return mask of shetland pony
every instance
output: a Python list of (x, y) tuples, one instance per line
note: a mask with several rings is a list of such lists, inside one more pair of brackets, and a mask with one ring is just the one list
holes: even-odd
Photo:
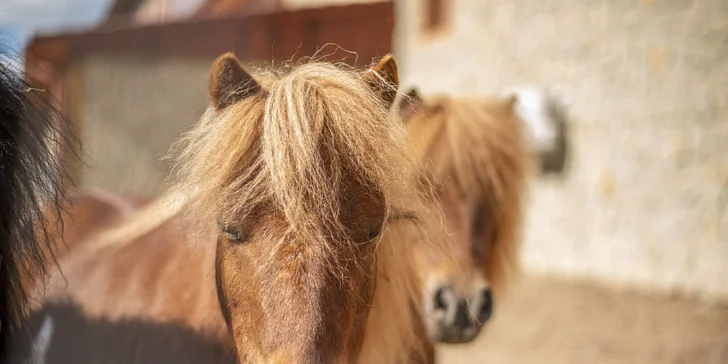
[[(410, 361), (410, 353), (421, 353), (423, 344), (416, 330), (410, 304), (416, 297), (416, 270), (408, 254), (417, 246), (444, 241), (440, 218), (429, 175), (408, 140), (403, 123), (389, 111), (395, 97), (398, 80), (396, 61), (389, 55), (363, 75), (330, 64), (312, 63), (295, 67), (287, 73), (250, 76), (232, 54), (225, 54), (213, 63), (209, 90), (211, 103), (199, 124), (178, 142), (175, 172), (177, 183), (170, 194), (139, 211), (131, 221), (104, 232), (68, 253), (60, 262), (63, 275), (56, 273), (44, 305), (35, 310), (41, 316), (59, 305), (77, 306), (84, 317), (110, 324), (132, 320), (181, 326), (233, 348), (239, 363), (339, 362), (393, 363)], [(78, 357), (77, 351), (105, 349), (79, 342), (48, 353), (48, 359), (62, 362)], [(116, 341), (105, 342), (114, 349), (136, 354), (129, 361), (140, 363), (152, 361), (137, 354), (150, 349), (142, 337), (122, 349)], [(71, 324), (54, 328), (58, 336), (70, 337), (81, 330)], [(180, 358), (171, 353), (159, 361), (176, 362)], [(125, 361), (108, 356), (104, 362)]]
[(410, 135), (434, 170), (440, 202), (445, 215), (445, 223), (450, 239), (450, 254), (444, 254), (434, 245), (419, 247), (413, 251), (418, 260), (423, 295), (421, 301), (423, 326), (428, 338), (436, 342), (465, 343), (474, 340), (487, 320), (491, 317), (494, 305), (494, 295), (491, 291), (502, 292), (509, 276), (516, 266), (520, 242), (519, 232), (523, 214), (522, 207), (533, 154), (537, 154), (534, 146), (548, 145), (537, 131), (551, 126), (542, 124), (553, 116), (544, 108), (556, 96), (547, 92), (538, 93), (530, 88), (498, 98), (456, 100), (448, 97), (437, 97), (424, 103), (414, 88), (399, 100), (397, 110), (405, 121)]
[(53, 106), (51, 101), (42, 90), (33, 89), (6, 61), (10, 58), (0, 48), (0, 361), (9, 361), (10, 337), (27, 338), (21, 329), (27, 313), (29, 293), (29, 282), (43, 279), (46, 275), (47, 264), (53, 253), (48, 232), (59, 228), (45, 217), (50, 215), (54, 217), (53, 221), (60, 221), (61, 207), (65, 199), (63, 186), (65, 178), (65, 162), (57, 157), (59, 148), (75, 148), (75, 139), (69, 125)]

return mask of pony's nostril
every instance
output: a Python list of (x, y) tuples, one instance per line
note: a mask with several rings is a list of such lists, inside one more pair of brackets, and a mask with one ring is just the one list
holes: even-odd
[(474, 324), (472, 320), (468, 311), (468, 303), (465, 301), (461, 301), (458, 305), (453, 322), (453, 326), (458, 332), (462, 333), (465, 329), (470, 327)]
[(486, 289), (481, 292), (481, 306), (478, 312), (478, 320), (481, 324), (488, 320), (491, 317), (493, 309), (493, 299), (492, 294), (490, 289)]
[(446, 304), (444, 296), (445, 292), (445, 288), (439, 288), (436, 292), (434, 298), (434, 303), (435, 309), (441, 310), (445, 310), (447, 305)]

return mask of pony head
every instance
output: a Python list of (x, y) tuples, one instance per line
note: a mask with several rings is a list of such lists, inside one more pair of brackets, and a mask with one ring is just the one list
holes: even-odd
[[(410, 349), (418, 346), (409, 305), (414, 273), (406, 256), (409, 244), (419, 244), (422, 236), (437, 236), (437, 208), (422, 177), (424, 171), (406, 137), (406, 130), (389, 111), (396, 93), (398, 79), (396, 61), (390, 55), (363, 74), (326, 63), (308, 63), (284, 73), (249, 74), (231, 53), (219, 57), (212, 67), (209, 89), (211, 104), (198, 126), (184, 137), (177, 167), (181, 187), (190, 192), (189, 213), (214, 233), (216, 244), (216, 282), (222, 313), (233, 334), (240, 362), (389, 362), (406, 359)], [(411, 239), (413, 229), (421, 233), (419, 239)]]
[(443, 96), (424, 101), (413, 89), (399, 103), (398, 112), (404, 119), (414, 142), (420, 147), (422, 159), (430, 163), (434, 170), (439, 200), (444, 212), (449, 250), (443, 252), (438, 245), (416, 246), (414, 251), (419, 263), (422, 315), (427, 332), (432, 340), (453, 343), (472, 342), (492, 314), (497, 293), (502, 292), (508, 277), (516, 269), (518, 251), (520, 246), (521, 202), (525, 191), (529, 157), (521, 123), (514, 108), (518, 101), (516, 97), (473, 99), (455, 99)]

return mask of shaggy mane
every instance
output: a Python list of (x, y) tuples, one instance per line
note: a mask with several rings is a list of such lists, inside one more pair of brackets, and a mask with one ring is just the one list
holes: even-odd
[(494, 226), (496, 237), (494, 242), (488, 242), (484, 264), (489, 283), (496, 289), (503, 289), (510, 272), (516, 271), (518, 252), (520, 248), (520, 231), (522, 215), (522, 207), (530, 161), (520, 119), (516, 116), (511, 99), (454, 99), (447, 97), (439, 97), (425, 103), (422, 112), (417, 112), (407, 124), (413, 139), (421, 145), (427, 159), (433, 164), (437, 180), (442, 188), (455, 188), (464, 199), (478, 201), (485, 214), (485, 222)]

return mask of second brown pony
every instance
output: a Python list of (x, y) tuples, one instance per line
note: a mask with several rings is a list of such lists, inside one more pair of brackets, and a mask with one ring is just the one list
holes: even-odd
[[(363, 75), (327, 64), (315, 63), (302, 65), (285, 74), (262, 74), (253, 78), (230, 53), (216, 60), (210, 78), (211, 105), (198, 125), (179, 143), (176, 172), (178, 183), (171, 194), (141, 210), (131, 221), (97, 236), (65, 255), (45, 302), (35, 313), (41, 316), (56, 305), (79, 306), (83, 317), (111, 324), (132, 320), (181, 326), (211, 340), (231, 344), (240, 363), (405, 362), (422, 344), (415, 331), (409, 303), (416, 298), (414, 266), (406, 256), (417, 245), (443, 242), (438, 210), (423, 168), (399, 120), (390, 113), (398, 81), (396, 63), (389, 55)], [(97, 351), (106, 349), (76, 341), (70, 346), (48, 350), (47, 362), (80, 361), (74, 351)], [(103, 357), (105, 362), (154, 362), (139, 356), (147, 342), (138, 338), (131, 347), (119, 349), (119, 342), (105, 342), (109, 350), (126, 350), (126, 358)], [(70, 337), (83, 328), (56, 324), (54, 336)], [(170, 354), (161, 361), (190, 360)]]
[(427, 336), (435, 342), (464, 343), (472, 341), (493, 313), (495, 292), (502, 292), (507, 279), (516, 266), (520, 242), (519, 234), (522, 215), (522, 204), (529, 170), (530, 158), (524, 126), (516, 111), (517, 97), (513, 95), (503, 98), (484, 98), (458, 99), (442, 96), (423, 101), (414, 89), (401, 99), (397, 109), (405, 121), (413, 141), (421, 148), (421, 157), (432, 165), (438, 186), (438, 197), (444, 211), (450, 254), (425, 246), (415, 250), (420, 272), (422, 318)]

